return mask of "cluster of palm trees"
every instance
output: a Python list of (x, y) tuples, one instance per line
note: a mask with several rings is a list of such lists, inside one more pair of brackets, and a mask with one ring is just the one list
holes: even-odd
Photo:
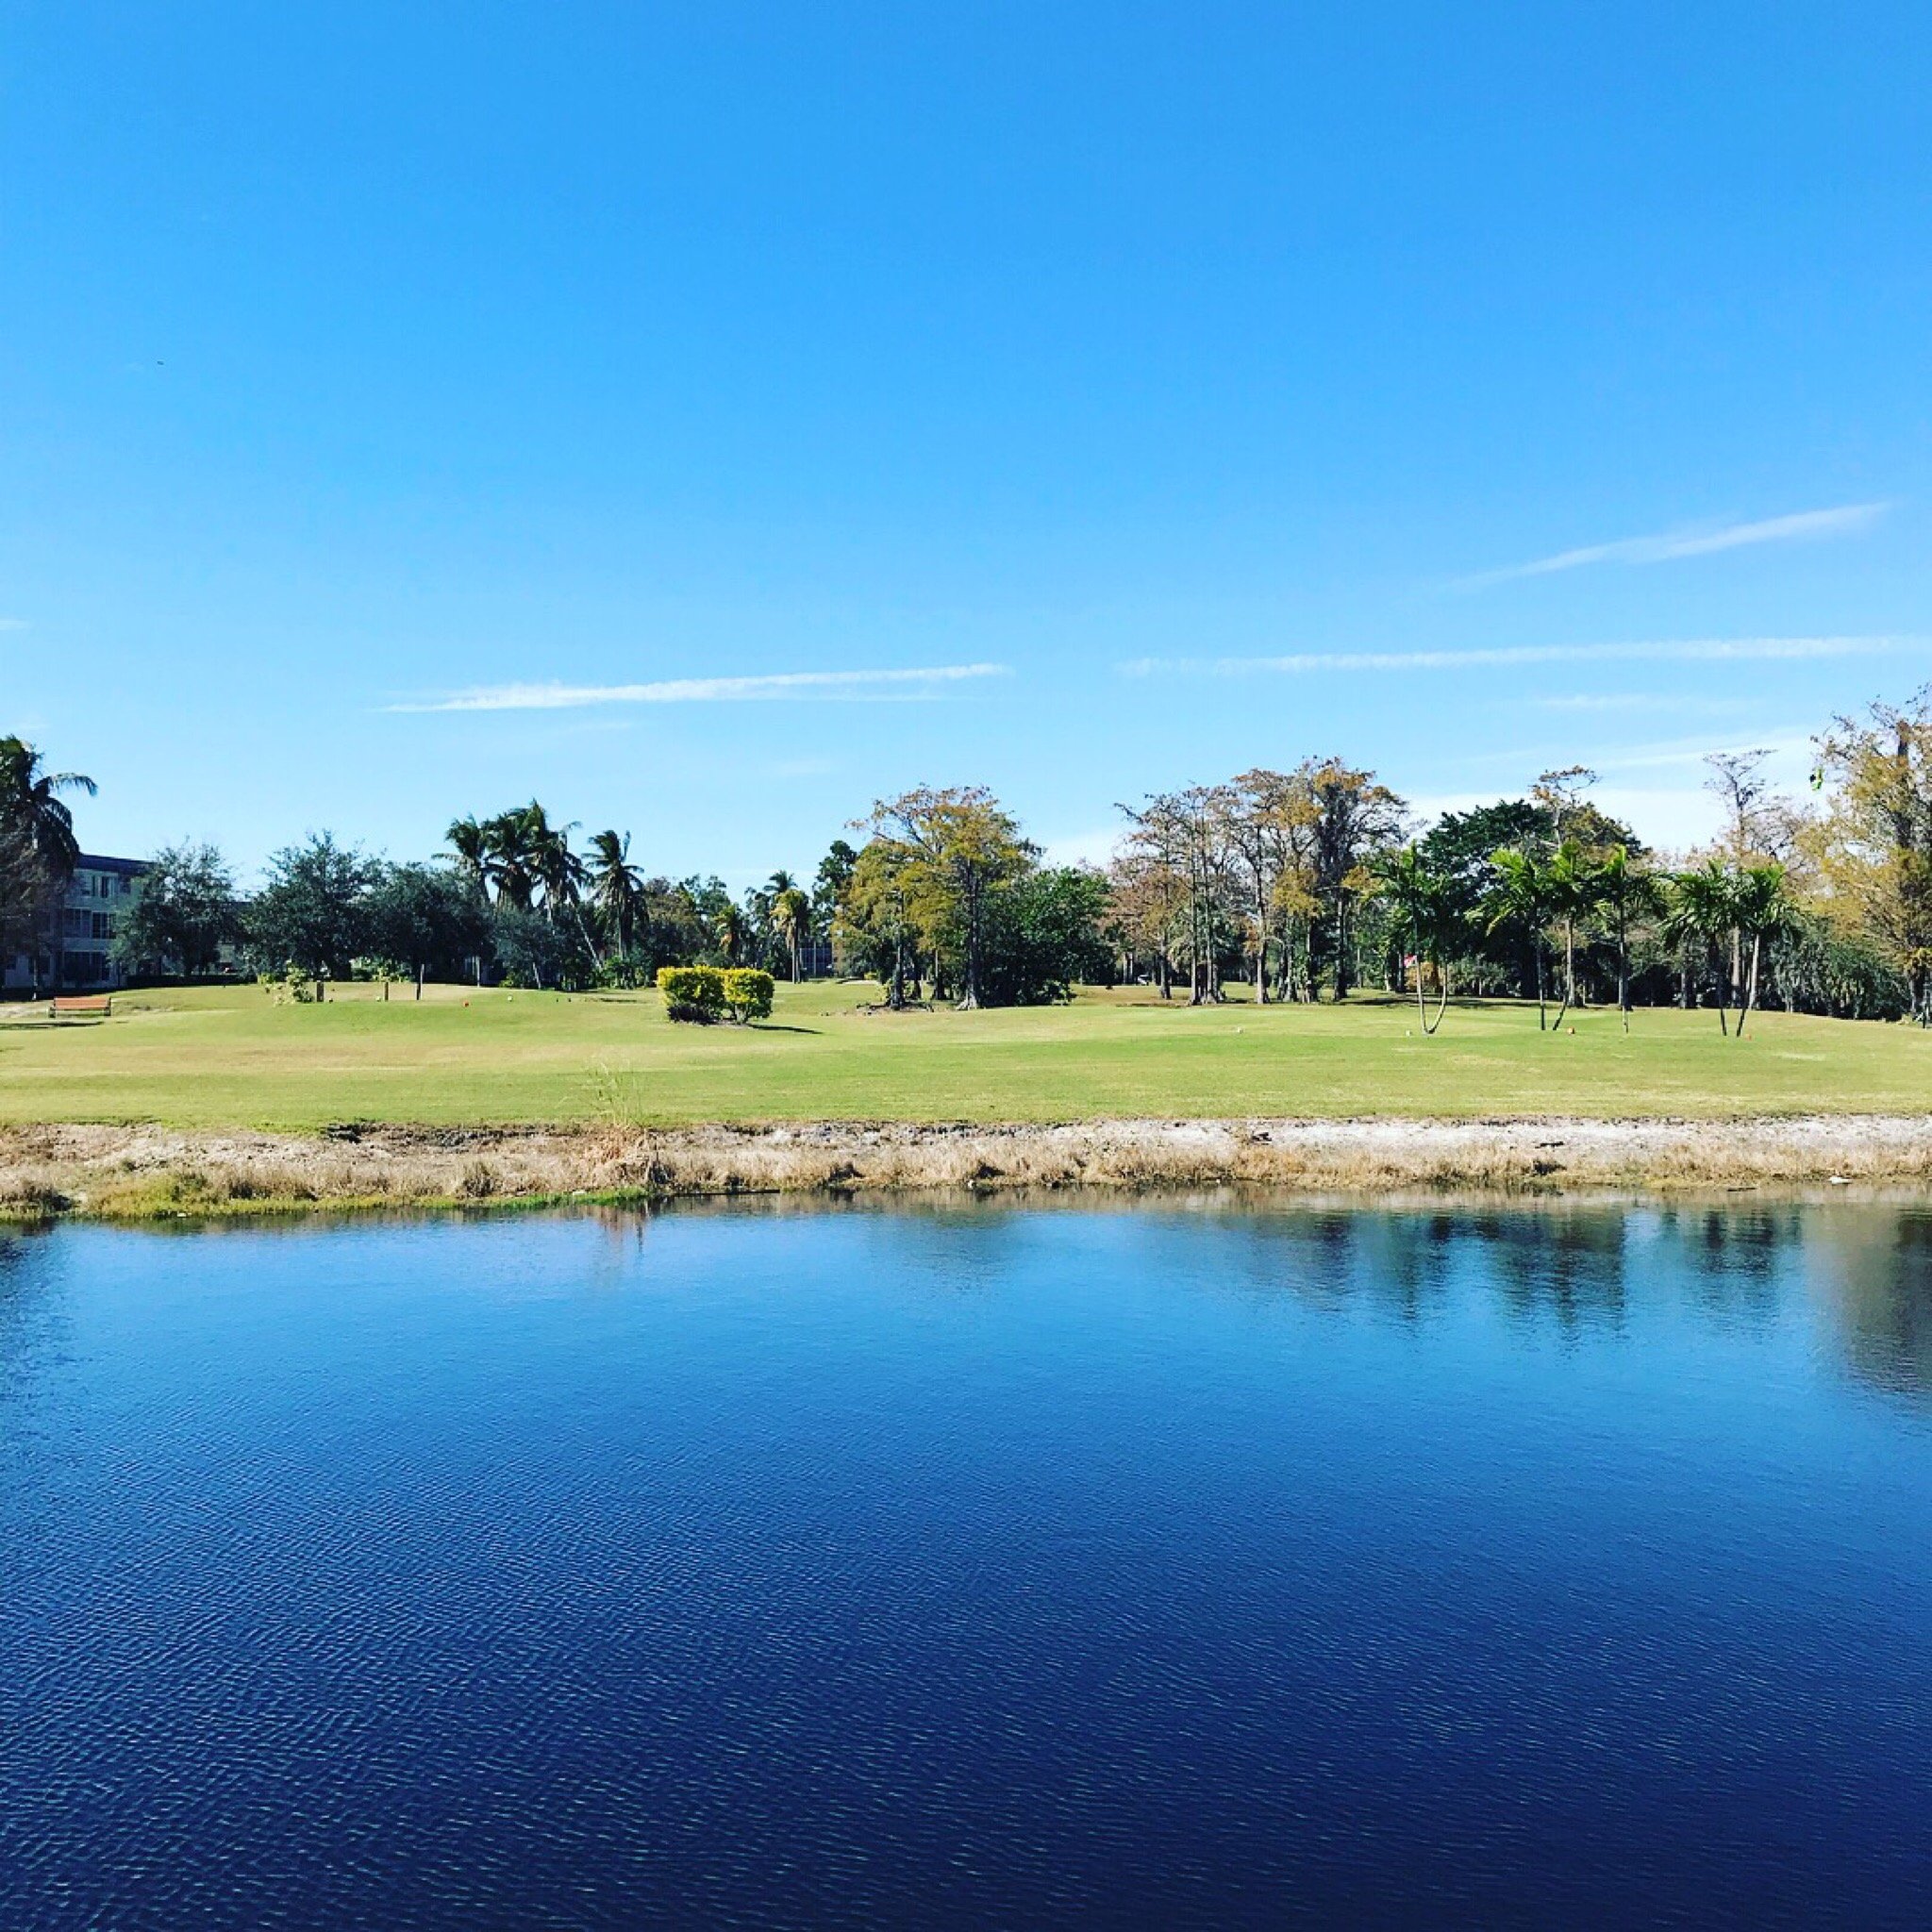
[[(769, 936), (785, 958), (792, 982), (802, 980), (805, 953), (813, 934), (813, 903), (810, 895), (787, 870), (776, 870), (765, 886), (754, 889), (746, 895), (745, 919), (740, 924)], [(738, 950), (724, 948), (734, 960), (744, 947), (741, 933)]]
[[(1646, 924), (1679, 958), (1685, 1006), (1690, 1004), (1692, 976), (1700, 962), (1715, 979), (1721, 1029), (1729, 1035), (1734, 1003), (1738, 1038), (1757, 1002), (1766, 947), (1793, 931), (1798, 916), (1783, 866), (1774, 862), (1728, 864), (1715, 858), (1686, 871), (1661, 874), (1640, 865), (1622, 843), (1595, 852), (1567, 838), (1549, 851), (1506, 846), (1491, 856), (1489, 884), (1472, 909), (1464, 905), (1450, 875), (1431, 867), (1415, 844), (1385, 856), (1374, 866), (1375, 886), (1415, 960), (1414, 990), (1424, 1033), (1434, 1034), (1446, 1009), (1450, 961), (1467, 952), (1471, 938), (1512, 934), (1525, 942), (1532, 957), (1540, 1028), (1559, 1027), (1570, 1008), (1581, 1004), (1576, 969), (1577, 941), (1593, 932), (1609, 942), (1615, 957), (1618, 1005), (1626, 1032), (1630, 1023), (1630, 964), (1633, 935)], [(1553, 1023), (1548, 1013), (1549, 957), (1553, 944), (1562, 955), (1561, 1003)], [(1425, 967), (1436, 972), (1437, 992), (1433, 1012), (1425, 995)]]
[[(593, 960), (605, 962), (630, 958), (643, 941), (652, 889), (630, 858), (631, 834), (609, 828), (591, 833), (585, 855), (573, 848), (571, 837), (578, 825), (554, 822), (540, 801), (534, 801), (484, 819), (470, 815), (452, 822), (444, 837), (458, 869), (482, 897), (500, 910), (539, 917), (576, 937)], [(813, 900), (790, 873), (780, 870), (738, 904), (721, 891), (695, 913), (725, 964), (740, 964), (756, 956), (783, 958), (794, 982), (801, 979), (813, 924)]]
[(1705, 951), (1717, 965), (1720, 1027), (1725, 1027), (1731, 999), (1737, 1002), (1735, 1033), (1741, 1038), (1747, 1016), (1757, 1003), (1765, 947), (1795, 931), (1799, 914), (1787, 888), (1785, 867), (1774, 862), (1729, 867), (1712, 858), (1699, 867), (1672, 874), (1666, 879), (1661, 934), (1666, 943), (1681, 948), (1687, 958), (1696, 948)]
[[(470, 815), (452, 822), (445, 836), (459, 871), (494, 905), (522, 914), (540, 914), (552, 925), (572, 925), (592, 957), (603, 957), (606, 946), (620, 955), (628, 952), (643, 889), (638, 870), (629, 863), (629, 834), (608, 829), (591, 835), (589, 862), (573, 849), (570, 837), (577, 824), (555, 824), (536, 799), (484, 820)], [(592, 936), (588, 911), (602, 930), (604, 947)]]

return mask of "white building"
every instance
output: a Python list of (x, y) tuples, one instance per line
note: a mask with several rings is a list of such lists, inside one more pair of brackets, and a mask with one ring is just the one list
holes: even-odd
[(111, 949), (120, 923), (137, 900), (147, 864), (139, 860), (83, 854), (79, 858), (52, 928), (43, 934), (38, 958), (23, 953), (0, 962), (0, 987), (9, 989), (110, 991), (125, 980)]

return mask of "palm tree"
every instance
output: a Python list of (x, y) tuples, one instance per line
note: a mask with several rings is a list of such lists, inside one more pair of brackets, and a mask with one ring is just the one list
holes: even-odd
[(1629, 935), (1632, 924), (1644, 918), (1656, 916), (1662, 908), (1662, 893), (1655, 874), (1632, 863), (1626, 847), (1620, 844), (1613, 847), (1594, 870), (1591, 897), (1617, 949), (1618, 1000), (1624, 1032), (1629, 1032), (1631, 1007), (1629, 996)]
[(491, 835), (488, 827), (472, 814), (453, 821), (445, 832), (445, 841), (454, 854), (457, 870), (470, 883), (478, 896), (487, 896), (485, 886), (486, 866), (491, 851)]
[(745, 915), (735, 903), (727, 899), (721, 904), (715, 919), (715, 933), (718, 944), (724, 954), (727, 965), (737, 965), (746, 932)]
[(1735, 876), (1713, 858), (1700, 867), (1674, 874), (1669, 885), (1667, 908), (1662, 928), (1666, 941), (1674, 946), (1702, 944), (1707, 963), (1715, 965), (1719, 993), (1718, 1008), (1722, 1031), (1728, 1034), (1729, 976), (1724, 970), (1724, 949), (1740, 923)]
[(8, 868), (31, 868), (53, 884), (64, 886), (71, 877), (80, 855), (70, 808), (59, 800), (61, 791), (78, 791), (93, 796), (98, 789), (92, 778), (77, 773), (53, 773), (43, 770), (42, 754), (16, 735), (0, 738), (0, 853)]
[(80, 856), (71, 813), (58, 794), (75, 791), (95, 794), (94, 780), (79, 773), (55, 773), (44, 770), (42, 754), (18, 736), (0, 737), (0, 927), (18, 924), (33, 964), (35, 990), (39, 991), (41, 910), (50, 896), (65, 890)]
[(1745, 868), (1733, 877), (1731, 907), (1736, 931), (1749, 941), (1749, 967), (1742, 985), (1737, 1036), (1742, 1038), (1746, 1017), (1756, 1003), (1763, 948), (1767, 941), (1789, 936), (1797, 926), (1797, 911), (1790, 897), (1784, 866), (1774, 862)]
[(528, 809), (517, 808), (498, 814), (483, 824), (482, 876), (494, 891), (497, 903), (523, 912), (530, 909), (537, 884), (532, 827)]
[(591, 838), (591, 862), (589, 871), (592, 906), (613, 939), (620, 957), (630, 951), (632, 924), (643, 892), (641, 873), (628, 862), (630, 833), (620, 835), (612, 828), (594, 833)]
[(1550, 917), (1550, 897), (1542, 865), (1527, 851), (1506, 847), (1495, 852), (1490, 860), (1495, 875), (1479, 909), (1487, 933), (1492, 935), (1504, 927), (1515, 927), (1526, 936), (1533, 951), (1540, 1030), (1547, 1030), (1544, 931)]
[[(787, 948), (792, 983), (802, 981), (802, 950), (810, 931), (811, 903), (808, 895), (795, 884), (788, 883), (774, 892), (772, 908), (774, 929)], [(774, 885), (787, 874), (774, 874)]]
[(557, 926), (563, 913), (568, 912), (577, 927), (586, 954), (594, 957), (595, 949), (583, 913), (582, 896), (588, 874), (582, 859), (572, 849), (569, 834), (576, 828), (576, 822), (553, 826), (541, 804), (533, 799), (522, 814), (527, 838), (531, 876), (542, 892), (542, 910), (546, 923)]
[[(1447, 972), (1441, 961), (1442, 943), (1453, 920), (1447, 882), (1426, 865), (1413, 844), (1378, 862), (1374, 869), (1379, 892), (1393, 908), (1399, 927), (1406, 928), (1411, 938), (1415, 959), (1415, 991), (1419, 1019), (1425, 1036), (1432, 1036), (1442, 1022), (1448, 993)], [(1424, 962), (1434, 963), (1439, 974), (1439, 999), (1433, 1022), (1425, 1003)]]
[(1556, 1023), (1558, 1030), (1570, 1007), (1582, 1005), (1577, 992), (1574, 963), (1576, 922), (1592, 905), (1593, 869), (1574, 839), (1561, 841), (1541, 871), (1548, 915), (1562, 923), (1564, 944), (1565, 984), (1563, 1000)]
[(587, 875), (584, 863), (570, 846), (569, 832), (574, 826), (553, 827), (540, 819), (533, 835), (533, 868), (535, 879), (541, 891), (545, 917), (554, 924), (560, 910), (578, 908)]

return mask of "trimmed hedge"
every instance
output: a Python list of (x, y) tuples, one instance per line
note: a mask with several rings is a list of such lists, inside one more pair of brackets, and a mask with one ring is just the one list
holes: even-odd
[(772, 1014), (774, 991), (774, 977), (768, 972), (757, 969), (735, 968), (723, 973), (723, 997), (734, 1020), (741, 1024), (756, 1019), (766, 1019)]
[(665, 966), (657, 973), (657, 985), (664, 999), (667, 1017), (675, 1022), (709, 1024), (727, 1018), (740, 1024), (771, 1016), (775, 985), (772, 974), (756, 969), (700, 966)]
[(657, 985), (664, 1000), (667, 1018), (675, 1022), (710, 1024), (724, 1018), (726, 1007), (725, 975), (720, 969), (707, 966), (665, 966), (657, 973)]

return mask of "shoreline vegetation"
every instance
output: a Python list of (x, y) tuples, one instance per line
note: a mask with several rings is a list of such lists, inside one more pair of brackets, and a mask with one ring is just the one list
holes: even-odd
[(323, 1211), (638, 1205), (716, 1197), (1227, 1189), (1267, 1189), (1304, 1197), (1676, 1195), (1766, 1189), (1924, 1187), (1932, 1177), (1932, 1117), (1811, 1115), (1713, 1120), (1529, 1118), (1453, 1121), (1398, 1118), (1120, 1120), (1005, 1125), (855, 1122), (646, 1128), (624, 1125), (446, 1127), (341, 1124), (319, 1134), (192, 1130), (129, 1124), (0, 1127), (0, 1222), (22, 1224), (71, 1218), (126, 1223), (265, 1217)]

